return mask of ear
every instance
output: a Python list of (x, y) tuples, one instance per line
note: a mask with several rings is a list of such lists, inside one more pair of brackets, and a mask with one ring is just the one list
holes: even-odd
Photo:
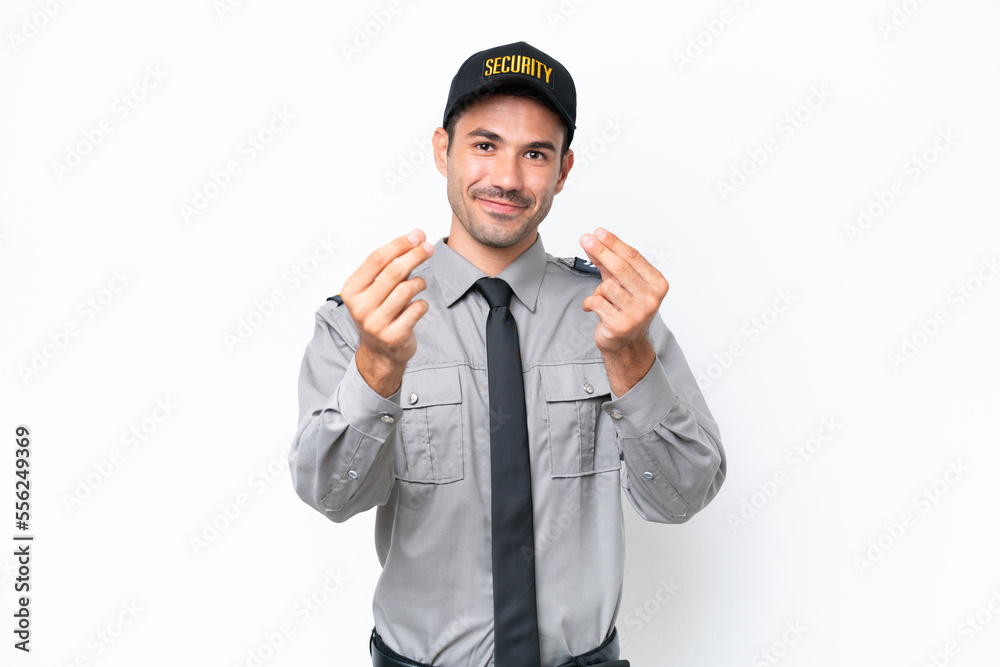
[(558, 193), (562, 190), (571, 169), (574, 163), (574, 154), (572, 149), (568, 149), (566, 154), (562, 160), (560, 176), (555, 186), (554, 192)]
[(447, 176), (447, 166), (448, 134), (442, 127), (438, 127), (432, 136), (433, 154), (436, 166), (438, 170), (442, 175)]

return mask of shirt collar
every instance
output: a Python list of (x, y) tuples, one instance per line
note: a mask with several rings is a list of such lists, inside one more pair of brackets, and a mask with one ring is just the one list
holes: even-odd
[[(435, 244), (435, 252), (428, 261), (429, 266), (434, 275), (444, 298), (445, 304), (449, 307), (465, 294), (475, 281), (487, 275), (445, 243), (446, 237), (438, 240)], [(508, 283), (519, 300), (532, 312), (534, 311), (541, 282), (544, 275), (547, 258), (540, 234), (535, 242), (497, 276)]]

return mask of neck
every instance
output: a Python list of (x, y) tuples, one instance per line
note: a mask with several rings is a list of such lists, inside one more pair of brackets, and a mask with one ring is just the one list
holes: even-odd
[(532, 246), (537, 237), (537, 230), (516, 245), (504, 248), (497, 248), (484, 245), (470, 236), (461, 223), (453, 216), (450, 234), (446, 242), (448, 246), (460, 254), (467, 260), (490, 277), (495, 277), (514, 261), (525, 251)]

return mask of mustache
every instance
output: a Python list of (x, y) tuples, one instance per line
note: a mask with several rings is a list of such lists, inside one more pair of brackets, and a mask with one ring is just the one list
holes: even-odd
[(498, 188), (476, 188), (469, 191), (470, 195), (477, 198), (482, 198), (505, 201), (517, 206), (528, 207), (533, 202), (516, 191), (508, 191)]

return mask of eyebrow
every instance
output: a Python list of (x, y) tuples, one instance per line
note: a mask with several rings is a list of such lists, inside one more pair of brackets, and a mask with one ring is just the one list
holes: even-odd
[[(466, 137), (480, 137), (492, 142), (503, 144), (504, 142), (503, 138), (496, 133), (484, 128), (477, 128), (467, 133)], [(525, 145), (523, 149), (530, 150), (536, 150), (547, 149), (553, 153), (557, 150), (554, 144), (548, 141), (534, 141)]]

